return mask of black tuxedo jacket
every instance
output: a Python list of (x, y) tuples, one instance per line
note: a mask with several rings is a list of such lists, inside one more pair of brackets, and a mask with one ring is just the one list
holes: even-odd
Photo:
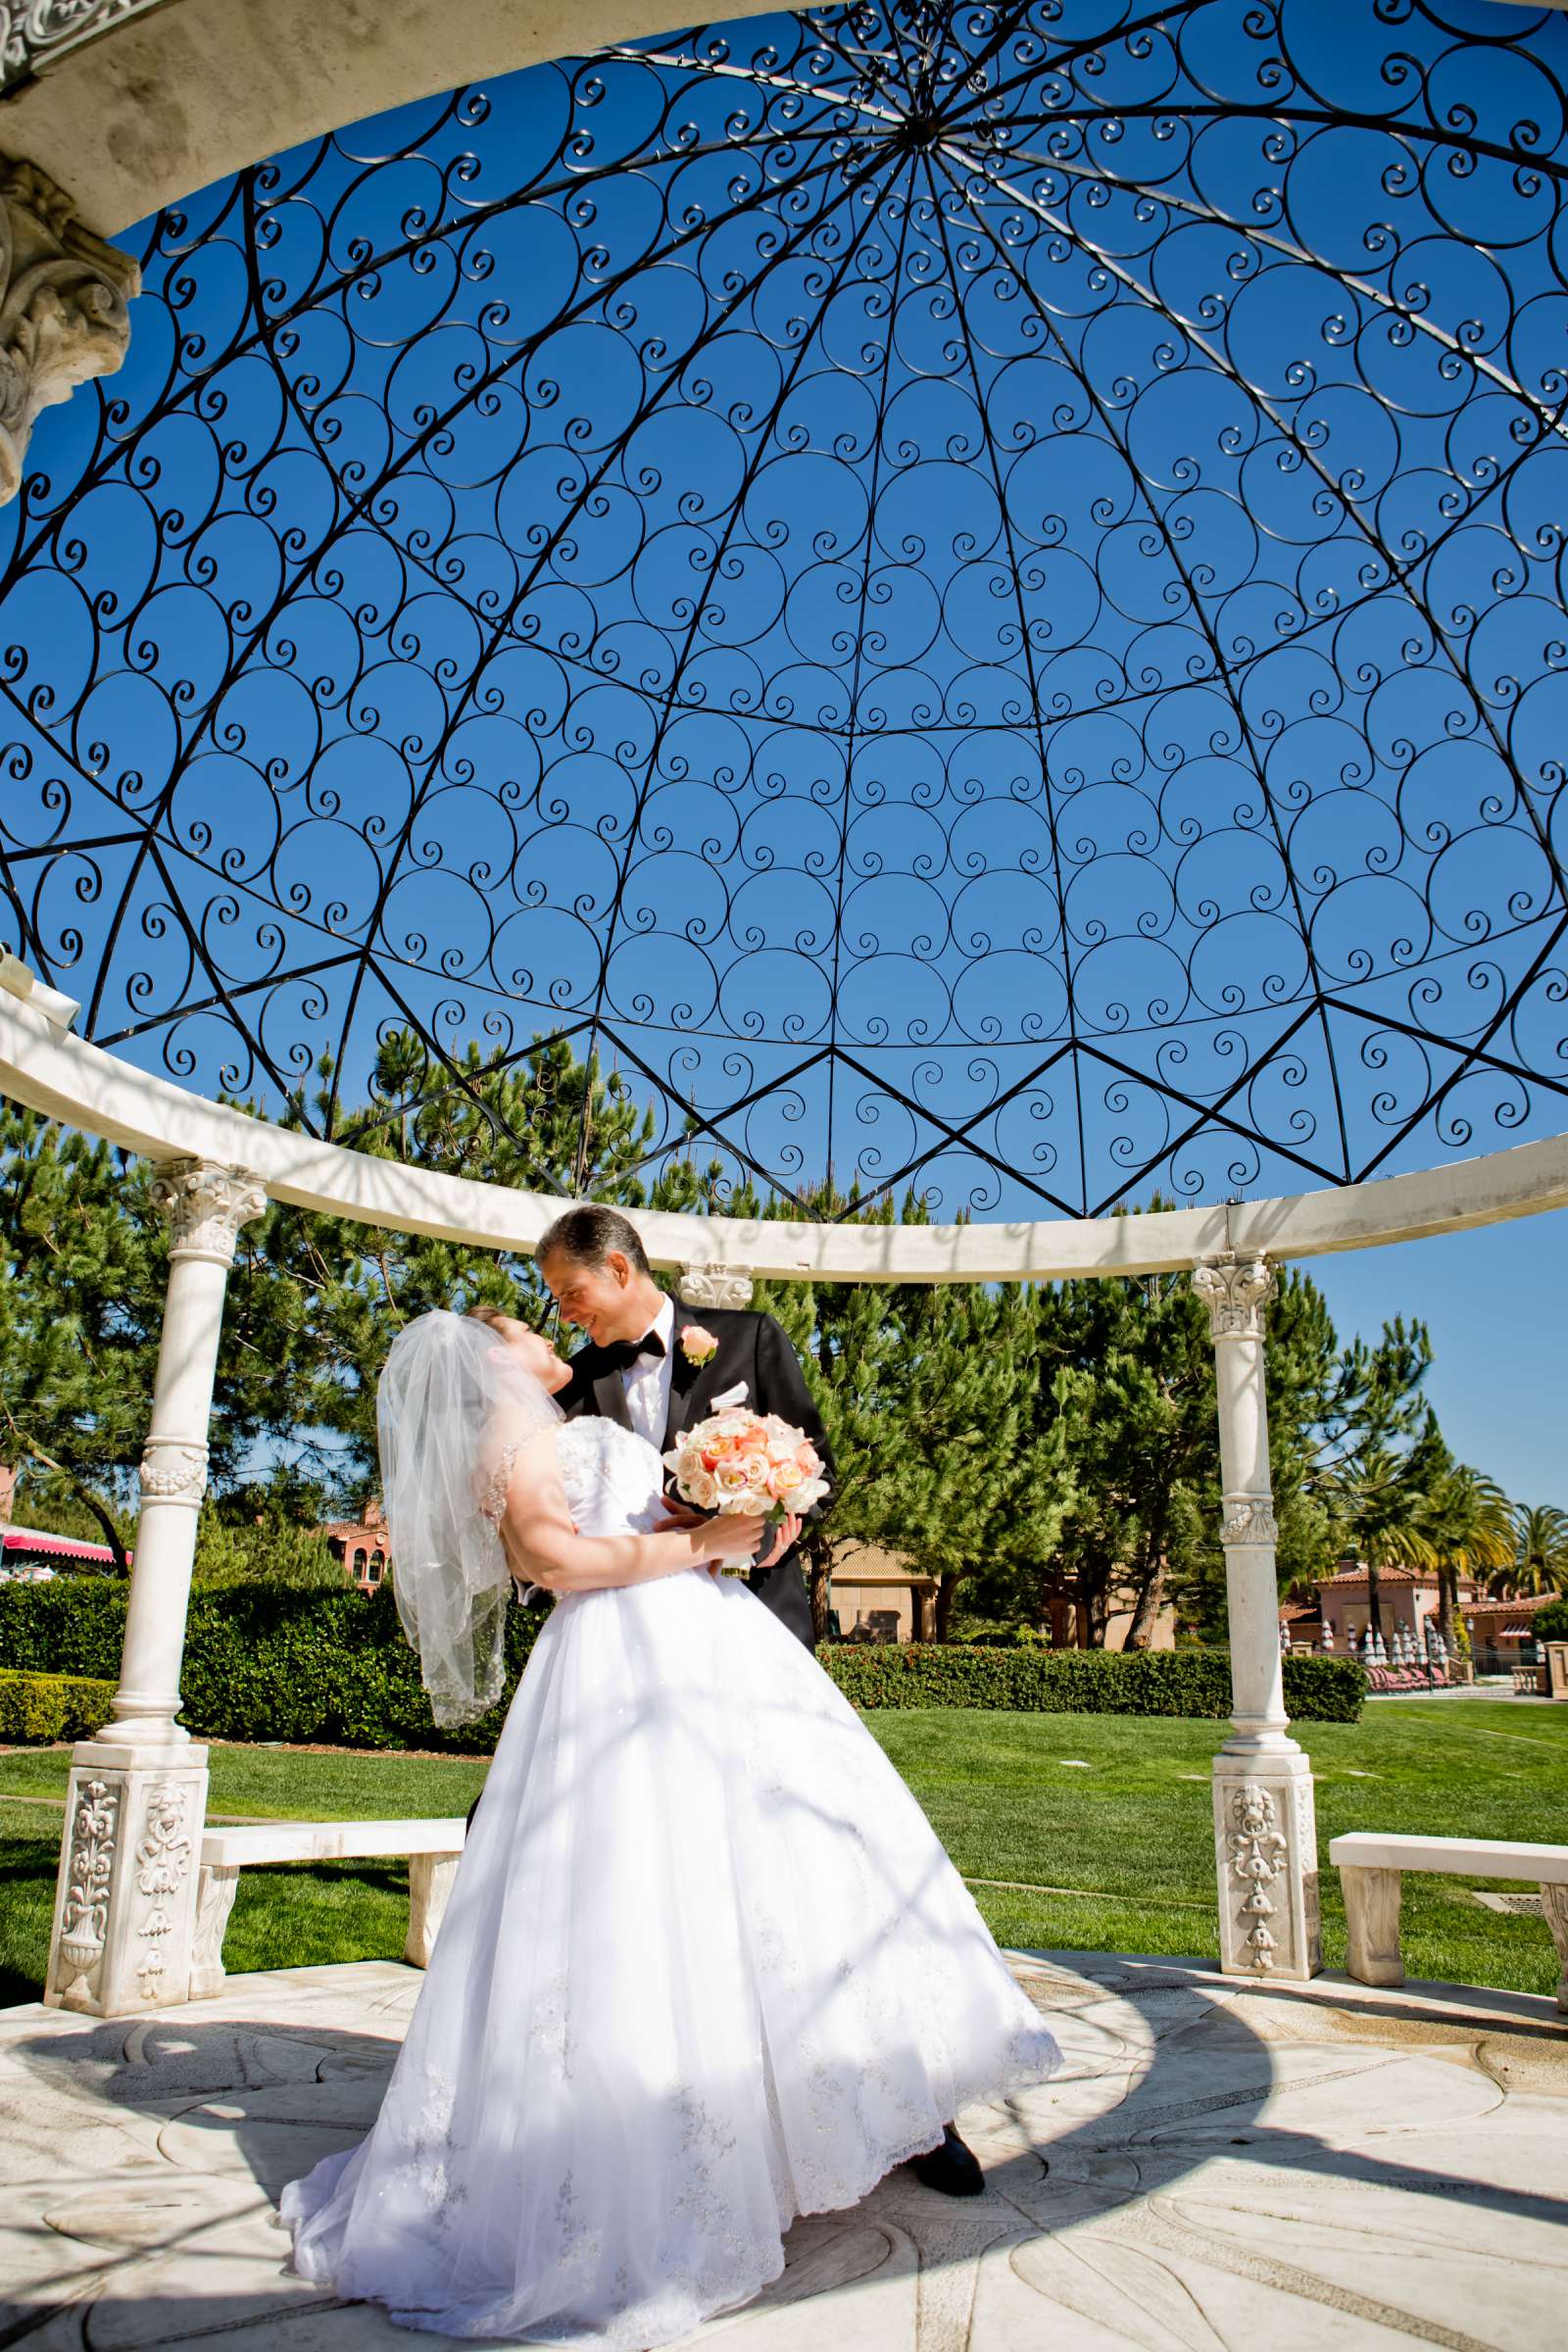
[[(747, 1310), (692, 1308), (677, 1298), (671, 1342), (671, 1377), (664, 1450), (715, 1408), (712, 1399), (745, 1384), (744, 1403), (757, 1411), (772, 1412), (805, 1431), (822, 1454), (827, 1477), (833, 1477), (832, 1457), (823, 1426), (793, 1347), (774, 1317)], [(602, 1351), (591, 1343), (571, 1357), (572, 1380), (557, 1398), (568, 1417), (597, 1413), (630, 1428), (621, 1371), (604, 1368)], [(808, 1592), (798, 1546), (766, 1571), (751, 1570), (750, 1589), (809, 1647), (813, 1642)], [(704, 1365), (695, 1365), (681, 1352), (680, 1332), (687, 1322), (697, 1323), (719, 1342), (715, 1355)]]

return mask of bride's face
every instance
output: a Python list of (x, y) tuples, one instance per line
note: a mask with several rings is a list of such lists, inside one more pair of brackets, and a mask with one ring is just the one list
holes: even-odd
[(484, 1319), (498, 1341), (516, 1356), (526, 1370), (553, 1394), (566, 1386), (571, 1378), (570, 1368), (545, 1338), (519, 1319), (493, 1312)]

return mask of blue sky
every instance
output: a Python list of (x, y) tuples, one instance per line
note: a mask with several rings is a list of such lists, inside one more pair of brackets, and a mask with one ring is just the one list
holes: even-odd
[(1454, 1453), (1493, 1477), (1515, 1501), (1568, 1505), (1568, 1211), (1559, 1211), (1449, 1236), (1302, 1262), (1324, 1294), (1342, 1337), (1358, 1330), (1369, 1339), (1395, 1314), (1418, 1315), (1429, 1324), (1436, 1353), (1427, 1391)]

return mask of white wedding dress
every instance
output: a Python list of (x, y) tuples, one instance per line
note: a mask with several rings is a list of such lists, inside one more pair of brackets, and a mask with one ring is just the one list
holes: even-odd
[[(375, 2127), (359, 2148), (328, 2158), (282, 2195), (296, 2272), (344, 2297), (375, 2300), (402, 2326), (452, 2335), (639, 2349), (671, 2341), (779, 2276), (783, 2234), (796, 2214), (851, 2207), (894, 2165), (939, 2141), (947, 2118), (1051, 2073), (1058, 2054), (906, 1785), (819, 1665), (740, 1581), (694, 1570), (632, 1587), (564, 1596), (544, 1626), (511, 1707), (429, 1970)], [(603, 1419), (578, 1419), (559, 1434), (568, 1506), (584, 1536), (649, 1530), (661, 1513), (662, 1466), (647, 1442)]]

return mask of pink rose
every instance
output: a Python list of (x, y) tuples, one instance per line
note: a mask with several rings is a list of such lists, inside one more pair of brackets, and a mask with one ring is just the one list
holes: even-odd
[(689, 1323), (679, 1332), (679, 1344), (683, 1354), (692, 1364), (700, 1366), (710, 1361), (717, 1351), (718, 1344), (716, 1337), (703, 1327)]

